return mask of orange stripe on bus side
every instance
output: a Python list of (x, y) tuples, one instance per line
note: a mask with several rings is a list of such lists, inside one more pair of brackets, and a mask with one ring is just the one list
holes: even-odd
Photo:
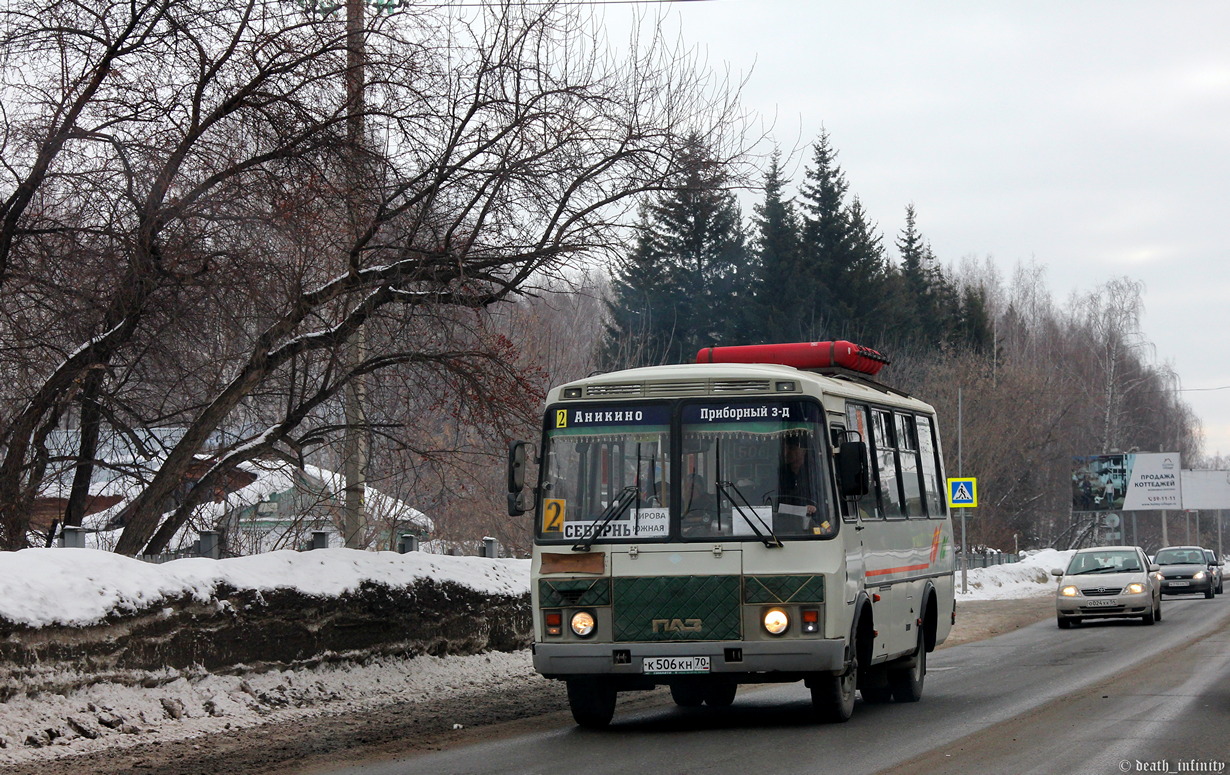
[(875, 570), (870, 570), (865, 572), (865, 576), (875, 576), (886, 575), (894, 573), (920, 570), (924, 570), (931, 566), (929, 564), (922, 564)]

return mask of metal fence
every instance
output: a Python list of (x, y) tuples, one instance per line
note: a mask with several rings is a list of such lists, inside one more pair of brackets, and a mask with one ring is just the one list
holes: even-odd
[[(1021, 558), (1018, 554), (1004, 553), (995, 552), (993, 553), (972, 553), (968, 555), (968, 568), (984, 568), (1020, 562)], [(958, 567), (960, 567), (960, 555), (958, 555)]]

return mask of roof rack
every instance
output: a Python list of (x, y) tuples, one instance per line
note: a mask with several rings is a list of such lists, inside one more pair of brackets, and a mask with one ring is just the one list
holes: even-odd
[(833, 368), (845, 370), (858, 374), (875, 376), (889, 361), (885, 356), (875, 350), (843, 340), (829, 341), (712, 347), (704, 348), (697, 352), (696, 363), (739, 363), (776, 364), (814, 371)]

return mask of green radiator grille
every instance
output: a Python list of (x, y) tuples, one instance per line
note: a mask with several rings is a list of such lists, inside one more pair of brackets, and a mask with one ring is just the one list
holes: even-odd
[(822, 576), (798, 575), (800, 576), (750, 576), (746, 578), (744, 589), (744, 602), (752, 604), (824, 603), (824, 585)]
[(741, 635), (740, 594), (740, 577), (736, 576), (670, 577), (617, 578), (613, 580), (614, 641), (679, 641), (739, 639)]
[(602, 606), (610, 604), (610, 580), (606, 577), (595, 579), (554, 579), (539, 579), (539, 604), (541, 608), (569, 606)]

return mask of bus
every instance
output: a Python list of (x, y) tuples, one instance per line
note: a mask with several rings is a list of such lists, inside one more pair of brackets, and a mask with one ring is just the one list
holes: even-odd
[[(945, 640), (955, 620), (953, 531), (947, 503), (939, 431), (933, 406), (873, 379), (888, 360), (870, 348), (840, 341), (705, 348), (694, 363), (638, 368), (594, 375), (549, 390), (540, 443), (514, 441), (509, 446), (509, 514), (534, 513), (531, 575), (534, 668), (543, 676), (564, 681), (573, 718), (582, 727), (607, 727), (614, 715), (617, 693), (666, 686), (678, 706), (730, 706), (741, 684), (804, 681), (815, 712), (823, 720), (841, 722), (852, 717), (857, 689), (865, 703), (914, 702), (922, 698), (927, 654)], [(537, 466), (536, 485), (525, 489), (531, 450)]]

